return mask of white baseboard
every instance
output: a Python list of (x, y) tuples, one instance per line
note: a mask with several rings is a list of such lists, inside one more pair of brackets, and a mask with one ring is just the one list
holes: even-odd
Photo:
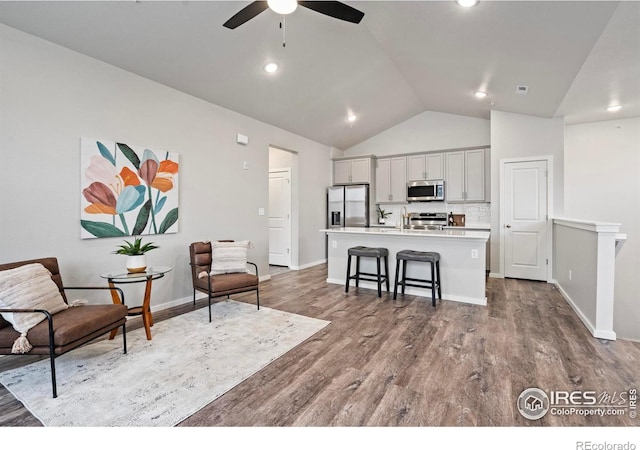
[[(452, 301), (483, 306), (486, 306), (487, 302), (487, 298), (474, 298), (451, 295), (444, 291), (442, 293), (442, 299), (448, 301)], [(429, 289), (421, 289), (409, 287), (406, 287), (405, 292), (406, 294), (411, 295), (429, 298), (430, 300), (431, 296)], [(375, 290), (377, 290), (377, 283), (368, 281), (360, 281), (360, 287)], [(344, 285), (346, 280), (326, 278), (328, 283)], [(390, 282), (390, 292), (393, 293), (393, 284)], [(350, 284), (350, 288), (355, 288), (354, 284)], [(384, 283), (383, 285), (383, 291), (384, 289)]]
[(292, 270), (301, 270), (315, 266), (327, 263), (327, 259), (323, 259), (313, 262), (309, 263), (299, 266), (290, 266), (291, 271)]
[(490, 278), (504, 278), (504, 275), (500, 273), (495, 273), (491, 272), (489, 275)]
[(596, 328), (575, 303), (568, 294), (556, 280), (550, 281), (555, 285), (558, 290), (572, 308), (577, 315), (593, 336), (600, 339), (616, 340), (616, 333), (611, 330), (601, 330)]
[(260, 276), (259, 278), (259, 282), (261, 282), (266, 281), (271, 279), (271, 274), (267, 274), (269, 275)]
[[(193, 296), (189, 296), (167, 302), (162, 304), (152, 305), (150, 307), (152, 313), (158, 311), (181, 305), (187, 303), (193, 303)], [(198, 293), (196, 293), (196, 300), (203, 298), (206, 298), (206, 295)]]

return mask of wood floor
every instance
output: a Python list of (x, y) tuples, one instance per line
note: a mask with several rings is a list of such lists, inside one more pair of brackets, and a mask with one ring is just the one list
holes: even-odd
[[(261, 284), (261, 306), (332, 321), (330, 325), (183, 422), (180, 426), (638, 426), (640, 421), (628, 416), (608, 416), (548, 415), (536, 421), (524, 419), (516, 409), (516, 399), (525, 388), (536, 387), (546, 390), (587, 390), (612, 394), (640, 387), (640, 344), (621, 340), (614, 342), (599, 340), (592, 337), (554, 286), (547, 283), (505, 279), (487, 279), (488, 306), (476, 306), (446, 301), (433, 308), (427, 298), (399, 295), (395, 303), (387, 293), (380, 300), (374, 290), (352, 289), (346, 295), (342, 286), (326, 283), (326, 265), (283, 273)], [(0, 426), (36, 426), (41, 425), (4, 387), (0, 386)], [(0, 357), (0, 371), (29, 362), (29, 357)], [(153, 314), (156, 322), (192, 309), (191, 304)], [(233, 298), (253, 303), (256, 297), (249, 292)]]

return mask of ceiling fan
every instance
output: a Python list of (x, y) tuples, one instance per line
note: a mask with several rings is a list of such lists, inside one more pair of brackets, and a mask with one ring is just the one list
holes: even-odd
[(307, 1), (285, 0), (269, 0), (267, 1), (254, 1), (230, 18), (223, 26), (230, 29), (234, 29), (248, 21), (269, 8), (275, 12), (282, 15), (290, 14), (300, 5), (325, 15), (356, 24), (360, 22), (364, 16), (364, 13), (341, 2), (337, 1)]

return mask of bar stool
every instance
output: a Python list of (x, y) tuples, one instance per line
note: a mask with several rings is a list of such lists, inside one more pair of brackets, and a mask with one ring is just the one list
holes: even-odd
[[(423, 252), (411, 250), (402, 250), (396, 254), (396, 265), (395, 280), (393, 298), (395, 300), (397, 296), (397, 291), (398, 285), (402, 285), (402, 294), (405, 295), (405, 286), (425, 288), (430, 288), (432, 292), (432, 305), (436, 307), (436, 288), (439, 300), (441, 297), (440, 274), (439, 260), (440, 262), (440, 254), (436, 252)], [(431, 269), (431, 280), (411, 278), (406, 278), (406, 266), (408, 261), (422, 262), (426, 262), (430, 263)], [(398, 281), (399, 277), (400, 265), (402, 265), (402, 280)]]
[[(376, 248), (360, 246), (348, 248), (348, 262), (346, 283), (345, 290), (348, 294), (350, 280), (354, 278), (356, 282), (355, 284), (358, 288), (360, 280), (373, 281), (377, 281), (378, 291), (378, 297), (381, 297), (381, 289), (382, 281), (385, 281), (387, 293), (389, 290), (388, 265), (388, 249), (384, 248)], [(377, 274), (362, 272), (360, 270), (360, 257), (375, 257), (377, 261)], [(355, 275), (351, 276), (351, 264), (352, 256), (356, 256), (356, 271)], [(381, 275), (381, 258), (384, 258), (385, 274)]]

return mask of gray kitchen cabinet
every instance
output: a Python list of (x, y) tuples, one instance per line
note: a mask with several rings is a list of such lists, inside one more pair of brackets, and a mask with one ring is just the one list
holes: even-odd
[(433, 180), (444, 179), (444, 153), (427, 153), (425, 154), (411, 155), (407, 157), (407, 181)]
[(371, 175), (372, 167), (371, 163), (372, 159), (371, 157), (366, 157), (362, 158), (342, 159), (333, 161), (333, 169), (334, 183), (335, 185), (346, 184), (358, 184), (365, 183), (367, 184), (371, 182)]
[(453, 152), (446, 153), (445, 189), (447, 202), (485, 202), (485, 149), (470, 150)]
[(377, 159), (376, 166), (376, 182), (375, 186), (376, 196), (376, 203), (406, 203), (406, 189), (407, 157), (394, 157), (392, 158), (383, 158)]

